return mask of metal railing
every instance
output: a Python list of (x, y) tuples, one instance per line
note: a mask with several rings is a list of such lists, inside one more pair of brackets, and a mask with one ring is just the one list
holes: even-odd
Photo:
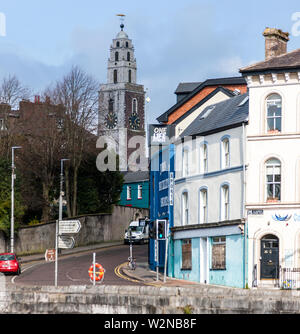
[(280, 288), (285, 289), (300, 289), (300, 268), (284, 268), (280, 267)]

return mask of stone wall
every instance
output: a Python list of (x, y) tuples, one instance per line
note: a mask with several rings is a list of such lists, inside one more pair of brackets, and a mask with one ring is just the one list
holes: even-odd
[(168, 287), (140, 286), (112, 286), (100, 285), (95, 287), (91, 286), (49, 287), (24, 287), (16, 286), (8, 287), (6, 291), (0, 290), (0, 313), (25, 313), (40, 314), (56, 313), (109, 314), (183, 314), (187, 313), (196, 314), (269, 314), (300, 313), (300, 291), (264, 290), (248, 290), (217, 287), (204, 285), (195, 287)]
[[(115, 206), (114, 210), (112, 214), (99, 214), (75, 217), (71, 219), (79, 219), (82, 227), (79, 233), (74, 236), (75, 242), (75, 246), (82, 246), (102, 242), (116, 240), (122, 240), (124, 237), (124, 231), (129, 225), (130, 221), (135, 219), (137, 214), (140, 217), (149, 216), (149, 212), (148, 209), (143, 209), (120, 206)], [(55, 237), (56, 221), (33, 226), (21, 227), (15, 237), (15, 250), (17, 254), (28, 253), (35, 253), (44, 252), (46, 249), (55, 247)], [(0, 234), (0, 251), (9, 250), (9, 239), (5, 240), (4, 235)]]

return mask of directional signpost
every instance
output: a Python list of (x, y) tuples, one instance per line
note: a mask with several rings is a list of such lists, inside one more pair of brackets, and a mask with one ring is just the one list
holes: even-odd
[(58, 258), (58, 254), (57, 250), (60, 249), (68, 249), (73, 248), (75, 244), (75, 240), (73, 236), (70, 236), (70, 234), (76, 234), (80, 231), (81, 227), (81, 224), (79, 220), (58, 220), (56, 226), (57, 226), (56, 231), (56, 248), (55, 265), (55, 286), (57, 286), (57, 281), (58, 271), (57, 266)]
[(81, 228), (81, 224), (79, 220), (69, 220), (65, 221), (59, 221), (59, 234), (75, 234), (79, 232)]
[(75, 239), (74, 238), (69, 236), (59, 235), (58, 242), (58, 248), (63, 249), (67, 249), (74, 248), (75, 243)]

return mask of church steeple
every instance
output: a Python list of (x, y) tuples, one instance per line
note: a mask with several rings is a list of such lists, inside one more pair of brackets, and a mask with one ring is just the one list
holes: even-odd
[(108, 60), (108, 71), (107, 82), (108, 84), (127, 83), (131, 83), (136, 84), (136, 70), (137, 72), (136, 60), (134, 54), (134, 48), (132, 44), (132, 40), (128, 38), (127, 33), (123, 30), (124, 26), (123, 21), (120, 26), (121, 30), (117, 35), (115, 39), (113, 39), (112, 44), (110, 48), (110, 56)]
[[(129, 39), (127, 34), (124, 30), (123, 20), (120, 26), (120, 30), (112, 42), (110, 49), (110, 55), (108, 61), (108, 74), (107, 83), (100, 85), (99, 94), (98, 132), (98, 136), (105, 135), (113, 138), (119, 147), (127, 146), (127, 157), (134, 149), (129, 147), (128, 143), (132, 137), (137, 135), (145, 137), (145, 95), (144, 86), (137, 83), (136, 72), (136, 60), (134, 54), (134, 49), (131, 39)], [(126, 138), (122, 137), (124, 133), (124, 129), (126, 129)]]

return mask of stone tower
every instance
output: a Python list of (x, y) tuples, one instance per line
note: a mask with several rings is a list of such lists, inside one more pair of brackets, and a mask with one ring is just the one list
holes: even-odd
[[(108, 60), (107, 73), (107, 84), (100, 84), (99, 97), (98, 128), (98, 136), (108, 136), (116, 141), (118, 150), (121, 143), (125, 147), (132, 136), (141, 136), (145, 137), (145, 93), (143, 85), (137, 84), (137, 71), (136, 60), (134, 54), (134, 48), (131, 40), (124, 30), (124, 24), (120, 25), (121, 30), (113, 40), (110, 49), (110, 56)], [(127, 156), (129, 156), (131, 150), (127, 148)], [(127, 141), (124, 135), (124, 130), (127, 134)]]

